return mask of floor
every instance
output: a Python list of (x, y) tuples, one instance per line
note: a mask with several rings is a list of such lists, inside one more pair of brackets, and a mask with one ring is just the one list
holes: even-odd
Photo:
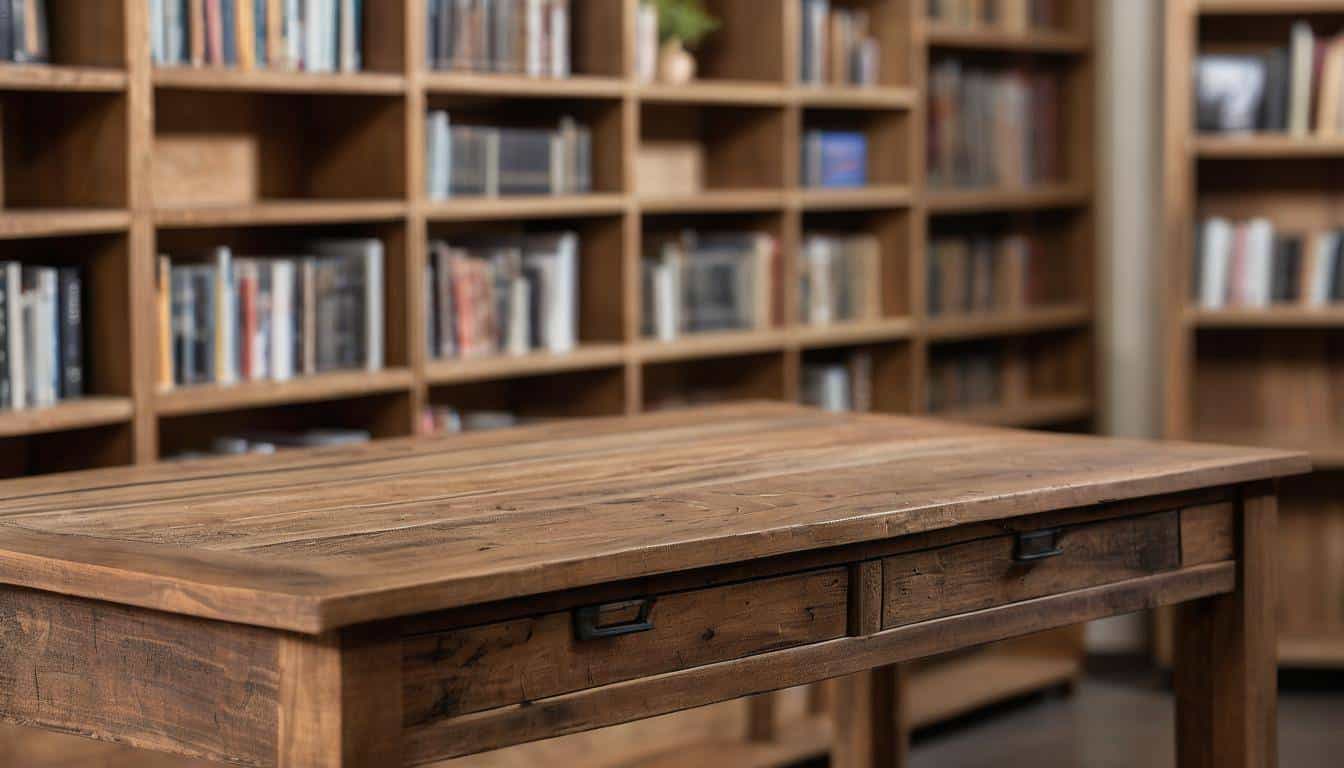
[[(912, 768), (987, 768), (1020, 763), (1011, 756), (1029, 756), (1032, 768), (1114, 768), (1136, 766), (1159, 768), (1174, 766), (1174, 711), (1171, 694), (1149, 674), (1136, 676), (1093, 676), (1077, 688), (1075, 697), (1044, 696), (1000, 708), (995, 712), (920, 735), (912, 751)], [(1296, 673), (1283, 678), (1279, 718), (1280, 764), (1284, 768), (1338, 768), (1344, 753), (1344, 677), (1329, 673)], [(992, 751), (983, 750), (986, 743), (996, 745)]]

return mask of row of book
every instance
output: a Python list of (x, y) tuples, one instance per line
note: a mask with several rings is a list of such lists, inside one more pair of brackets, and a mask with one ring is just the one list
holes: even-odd
[(147, 0), (149, 7), (152, 61), (161, 66), (225, 67), (246, 70), (261, 68), (315, 72), (354, 72), (362, 69), (363, 0)]
[(287, 450), (364, 444), (372, 441), (372, 435), (368, 430), (340, 428), (317, 428), (299, 431), (272, 430), (247, 432), (220, 436), (211, 440), (208, 449), (180, 451), (165, 457), (170, 461), (183, 461), (218, 456), (233, 456), (253, 454), (270, 455)]
[(377, 239), (322, 240), (312, 245), (310, 255), (295, 257), (235, 257), (229, 247), (220, 247), (207, 254), (176, 259), (166, 255), (159, 257), (157, 294), (159, 326), (159, 385), (164, 388), (208, 383), (231, 384), (241, 381), (282, 380), (334, 370), (380, 370), (384, 362), (384, 245)]
[(498, 430), (517, 426), (523, 422), (513, 411), (499, 409), (492, 410), (484, 409), (466, 410), (447, 405), (429, 405), (422, 410), (418, 430), (421, 435), (454, 434), (465, 432)]
[(875, 237), (869, 235), (813, 234), (804, 239), (799, 255), (799, 290), (800, 322), (816, 325), (876, 319), (881, 312), (880, 245)]
[(952, 25), (996, 27), (1010, 32), (1023, 32), (1033, 29), (1052, 29), (1061, 27), (1065, 24), (1069, 0), (927, 0), (928, 19)]
[(1060, 129), (1061, 87), (1058, 76), (1015, 68), (998, 70), (966, 68), (957, 59), (946, 59), (935, 65), (930, 77), (928, 148), (928, 179), (930, 186), (945, 188), (999, 186), (1021, 186), (1058, 181), (1061, 175), (1061, 151), (1064, 136)]
[(928, 412), (933, 413), (987, 406), (1003, 401), (1004, 396), (1003, 355), (1000, 351), (978, 349), (934, 356), (929, 362), (926, 396)]
[(1201, 132), (1212, 133), (1272, 132), (1301, 137), (1310, 135), (1335, 136), (1344, 132), (1344, 38), (1317, 38), (1306, 21), (1293, 24), (1289, 44), (1266, 51), (1235, 52), (1204, 54), (1197, 58), (1195, 70), (1196, 126)]
[(456, 243), (432, 242), (426, 272), (426, 335), (430, 357), (467, 359), (499, 354), (522, 355), (537, 350), (558, 354), (572, 351), (577, 344), (579, 287), (579, 235), (573, 231), (541, 235), (487, 238)]
[(830, 0), (801, 0), (800, 79), (803, 84), (820, 84), (871, 86), (878, 84), (881, 53), (878, 41), (872, 34), (869, 11), (861, 8), (832, 7)]
[(63, 267), (24, 266), (16, 262), (0, 262), (0, 409), (19, 409), (51, 406), (60, 401), (80, 398), (84, 391), (84, 365), (82, 280), (79, 268)]
[(427, 4), (426, 47), (427, 65), (433, 69), (463, 72), (519, 74), (534, 77), (569, 77), (571, 70), (570, 25), (570, 0), (424, 0)]
[(1318, 307), (1344, 301), (1344, 229), (1309, 234), (1278, 232), (1272, 222), (1264, 217), (1238, 222), (1219, 217), (1212, 217), (1203, 221), (1198, 231), (1193, 281), (1194, 295), (1200, 306), (1207, 309), (1230, 307), (1267, 307), (1273, 304), (1296, 304)]
[(1063, 292), (1059, 285), (1062, 275), (1052, 274), (1045, 244), (1038, 237), (1022, 234), (1010, 234), (1005, 236), (939, 237), (931, 239), (928, 245), (927, 280), (927, 308), (930, 316), (1011, 310), (1043, 305), (1059, 298)]
[(427, 194), (432, 201), (457, 197), (582, 194), (592, 191), (592, 139), (590, 129), (566, 115), (555, 129), (453, 125), (448, 111), (435, 110), (426, 117), (426, 172)]
[(48, 29), (47, 0), (0, 0), (0, 62), (25, 63), (40, 63), (48, 61), (50, 53)]
[(861, 348), (848, 352), (842, 361), (830, 362), (805, 363), (802, 368), (800, 394), (802, 402), (832, 412), (868, 412), (872, 410), (873, 372), (873, 359), (871, 353)]
[(642, 264), (642, 328), (644, 336), (670, 342), (685, 334), (717, 331), (765, 329), (777, 321), (780, 259), (776, 237), (764, 232), (699, 233), (689, 230), (670, 237), (650, 240)]
[(817, 188), (843, 188), (862, 187), (868, 183), (868, 143), (866, 135), (858, 132), (822, 130), (814, 130), (804, 132), (801, 148), (801, 179), (803, 186)]

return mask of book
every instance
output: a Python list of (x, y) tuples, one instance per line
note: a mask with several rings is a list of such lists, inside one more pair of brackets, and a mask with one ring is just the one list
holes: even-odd
[(357, 72), (363, 68), (362, 48), (364, 0), (146, 0), (151, 30), (151, 57), (156, 66), (198, 66), (235, 67), (241, 70), (264, 68), (318, 72)]
[(880, 46), (876, 38), (869, 34), (869, 13), (862, 8), (832, 7), (828, 0), (797, 0), (801, 3), (799, 48), (800, 54), (800, 81), (805, 84), (816, 85), (826, 84), (864, 86), (876, 85), (879, 79)]
[(77, 399), (83, 395), (84, 387), (83, 375), (84, 371), (83, 312), (82, 281), (79, 268), (63, 267), (57, 272), (59, 365), (58, 386), (58, 397), (63, 400)]
[(1308, 134), (1311, 112), (1313, 84), (1315, 69), (1315, 41), (1310, 25), (1306, 22), (1299, 21), (1294, 24), (1291, 31), (1290, 50), (1290, 108), (1288, 126), (1288, 131), (1291, 135), (1304, 137)]
[(867, 183), (867, 136), (859, 132), (808, 130), (804, 136), (802, 146), (802, 180), (804, 186), (826, 188), (862, 187)]
[(777, 279), (778, 243), (771, 234), (763, 232), (700, 232), (687, 230), (646, 239), (641, 275), (643, 298), (642, 329), (645, 336), (669, 341), (686, 334), (766, 328), (776, 320), (774, 304), (779, 293), (775, 283)]
[(881, 313), (880, 246), (876, 238), (869, 235), (811, 234), (805, 236), (800, 252), (798, 296), (801, 322), (813, 325), (876, 319)]
[(468, 72), (520, 74), (531, 77), (569, 77), (572, 66), (571, 37), (571, 4), (569, 0), (427, 0), (426, 65), (433, 69)]
[(1236, 222), (1220, 217), (1209, 217), (1200, 223), (1194, 257), (1193, 282), (1194, 299), (1201, 308), (1208, 310), (1236, 307), (1265, 309), (1284, 304), (1321, 308), (1344, 300), (1344, 248), (1344, 229), (1316, 232), (1282, 231), (1270, 220), (1262, 217)]
[(585, 194), (592, 191), (592, 142), (590, 129), (569, 116), (561, 117), (555, 129), (496, 127), (454, 124), (449, 113), (436, 109), (426, 116), (425, 176), (429, 199), (440, 200), (456, 197)]

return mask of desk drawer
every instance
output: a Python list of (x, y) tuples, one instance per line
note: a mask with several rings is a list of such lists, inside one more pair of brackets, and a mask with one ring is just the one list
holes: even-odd
[(844, 567), (632, 600), (405, 638), (404, 647), (404, 721), (409, 726), (645, 676), (670, 672), (836, 638), (846, 635), (848, 577)]
[(1013, 533), (887, 558), (883, 563), (883, 629), (892, 628), (939, 617), (953, 615), (1067, 591), (1087, 588), (1176, 569), (1181, 565), (1179, 513), (1173, 511), (1048, 530)]

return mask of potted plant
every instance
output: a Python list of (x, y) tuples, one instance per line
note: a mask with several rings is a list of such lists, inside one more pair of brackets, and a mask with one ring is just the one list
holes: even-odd
[(657, 12), (660, 47), (658, 66), (659, 78), (666, 83), (683, 84), (694, 79), (697, 67), (695, 59), (688, 49), (695, 49), (706, 36), (715, 31), (721, 24), (703, 8), (703, 0), (652, 0)]

